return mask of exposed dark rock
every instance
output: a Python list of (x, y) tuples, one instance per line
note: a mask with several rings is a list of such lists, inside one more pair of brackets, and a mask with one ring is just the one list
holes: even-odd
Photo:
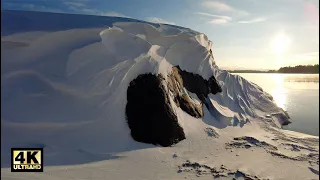
[(180, 74), (180, 72), (178, 68), (174, 67), (172, 69), (172, 73), (168, 76), (167, 83), (168, 89), (176, 95), (180, 93), (178, 92), (181, 92), (183, 88), (183, 80)]
[(176, 101), (175, 101), (178, 107), (179, 107), (186, 112), (192, 116), (198, 118), (202, 117), (203, 115), (202, 103), (198, 104), (193, 103), (188, 95), (184, 94), (180, 96), (178, 96), (176, 97)]
[(216, 167), (211, 167), (207, 165), (197, 163), (197, 162), (191, 163), (193, 162), (188, 161), (187, 162), (182, 164), (182, 166), (178, 166), (179, 170), (178, 169), (178, 173), (192, 173), (199, 177), (203, 175), (209, 175), (213, 176), (214, 179), (220, 179), (222, 176), (222, 179), (236, 179), (255, 180), (259, 180), (263, 178), (261, 178), (255, 175), (251, 175), (239, 170), (237, 170), (235, 171), (228, 168), (223, 165), (220, 166), (220, 168)]
[(200, 100), (202, 95), (204, 95), (206, 98), (209, 93), (208, 81), (202, 78), (202, 76), (181, 70), (178, 65), (178, 67), (175, 67), (173, 68), (177, 68), (181, 77), (183, 81), (183, 86), (189, 91), (196, 94)]
[(228, 149), (233, 148), (244, 148), (248, 149), (252, 147), (261, 147), (267, 150), (275, 151), (279, 149), (275, 146), (263, 141), (260, 141), (252, 137), (246, 136), (242, 136), (244, 137), (236, 137), (235, 136), (234, 141), (231, 142), (226, 144), (226, 148)]
[(280, 120), (280, 124), (283, 126), (290, 125), (288, 124), (293, 123), (289, 120), (290, 118), (287, 112), (285, 111), (281, 112), (275, 113), (270, 114)]
[(221, 92), (222, 92), (222, 90), (219, 84), (215, 78), (214, 76), (211, 76), (208, 81), (208, 84), (210, 93), (215, 94)]
[(319, 175), (319, 170), (317, 170), (311, 167), (308, 167), (310, 171), (317, 175)]
[(279, 157), (280, 158), (287, 159), (295, 161), (308, 161), (309, 163), (313, 163), (319, 165), (319, 154), (315, 153), (303, 154), (296, 156), (292, 156), (284, 154), (279, 152), (271, 151), (266, 151), (269, 153), (273, 156)]
[(177, 154), (172, 154), (174, 155), (171, 157), (176, 158), (179, 156)]
[(219, 135), (213, 128), (209, 127), (205, 128), (204, 130), (207, 134), (210, 138), (211, 137), (218, 138), (219, 136)]
[[(170, 146), (186, 138), (182, 128), (179, 126), (177, 117), (172, 108), (169, 98), (169, 92), (165, 89), (168, 89), (173, 95), (173, 99), (177, 106), (190, 115), (197, 118), (203, 117), (203, 103), (205, 103), (209, 93), (214, 93), (221, 92), (221, 88), (213, 76), (208, 80), (203, 79), (200, 75), (187, 72), (182, 70), (178, 67), (172, 67), (172, 73), (168, 76), (166, 84), (163, 80), (165, 79), (160, 75), (156, 76), (151, 74), (146, 74), (140, 75), (130, 83), (127, 92), (127, 98), (126, 115), (128, 124), (131, 130), (131, 136), (137, 141), (146, 143), (157, 144), (164, 146)], [(191, 98), (185, 90), (185, 89), (196, 94), (201, 101), (199, 104)]]
[(178, 119), (171, 106), (168, 95), (163, 84), (162, 85), (163, 77), (160, 75), (156, 76), (151, 74), (144, 74), (140, 75), (130, 83), (127, 92), (127, 96), (126, 115), (128, 124), (131, 131), (131, 135), (134, 140), (141, 142), (153, 144), (158, 144), (162, 146), (170, 146), (186, 138), (183, 130), (178, 123)]
[[(175, 102), (179, 107), (190, 115), (194, 117), (198, 118), (203, 116), (202, 104), (203, 103), (206, 104), (206, 99), (209, 93), (215, 94), (222, 91), (220, 86), (217, 82), (213, 75), (208, 81), (202, 78), (202, 76), (181, 70), (179, 66), (172, 68), (172, 72), (169, 76), (167, 85), (169, 90), (174, 94), (174, 98)], [(201, 100), (201, 104), (199, 105), (191, 101), (190, 97), (184, 93), (183, 88), (191, 92), (196, 94), (199, 99)]]
[(291, 150), (294, 151), (298, 151), (305, 150), (313, 152), (317, 152), (317, 150), (315, 148), (311, 147), (305, 147), (297, 144), (289, 143), (282, 143), (282, 145), (291, 147)]

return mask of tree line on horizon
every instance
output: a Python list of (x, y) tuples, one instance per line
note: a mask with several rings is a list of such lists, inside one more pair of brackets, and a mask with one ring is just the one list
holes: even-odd
[(263, 71), (255, 70), (231, 70), (228, 72), (235, 73), (301, 73), (318, 74), (319, 72), (319, 64), (315, 64), (317, 65), (301, 65), (293, 66), (281, 67), (280, 69), (276, 70)]

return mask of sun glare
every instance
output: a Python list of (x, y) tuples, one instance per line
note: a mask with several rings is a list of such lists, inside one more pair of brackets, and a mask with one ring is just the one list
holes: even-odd
[(271, 90), (271, 94), (273, 97), (274, 101), (279, 107), (284, 109), (285, 111), (286, 109), (287, 102), (286, 95), (287, 93), (283, 83), (284, 83), (284, 78), (283, 76), (273, 75), (271, 77), (275, 83), (275, 85), (273, 89)]
[(287, 35), (283, 34), (277, 34), (279, 35), (275, 36), (271, 43), (271, 48), (272, 48), (274, 53), (278, 54), (282, 54), (286, 52), (289, 48), (291, 44), (291, 40)]

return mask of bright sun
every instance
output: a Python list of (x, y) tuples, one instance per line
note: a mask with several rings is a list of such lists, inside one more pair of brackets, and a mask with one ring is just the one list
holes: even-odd
[(278, 54), (282, 54), (286, 52), (289, 48), (291, 44), (291, 39), (287, 36), (284, 34), (278, 34), (278, 35), (274, 37), (274, 38), (271, 42), (271, 48), (273, 49), (274, 53)]

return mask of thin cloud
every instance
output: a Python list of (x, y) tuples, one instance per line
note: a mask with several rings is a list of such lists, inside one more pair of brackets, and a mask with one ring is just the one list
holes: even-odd
[(84, 13), (92, 15), (102, 15), (102, 12), (96, 9), (84, 8), (79, 9), (75, 10), (81, 12), (79, 13)]
[(101, 14), (101, 15), (105, 16), (120, 17), (124, 17), (128, 18), (130, 17), (123, 14), (116, 12), (106, 12)]
[[(86, 14), (95, 15), (104, 16), (121, 17), (125, 17), (129, 18), (129, 16), (127, 16), (121, 13), (115, 12), (104, 12), (94, 8), (88, 8), (85, 4), (78, 2), (64, 2), (63, 4), (67, 6), (68, 6), (69, 9), (77, 13)], [(82, 2), (86, 2), (86, 0), (81, 0)]]
[(76, 2), (64, 2), (64, 4), (68, 6), (81, 7), (85, 7), (86, 5), (82, 3)]
[(97, 9), (92, 8), (88, 8), (84, 3), (88, 1), (89, 0), (76, 0), (78, 1), (73, 1), (63, 2), (62, 4), (68, 7), (68, 11), (67, 12), (63, 10), (59, 9), (54, 9), (43, 6), (33, 4), (21, 3), (13, 3), (5, 2), (4, 5), (10, 9), (20, 9), (36, 11), (52, 12), (65, 13), (70, 13), (70, 10), (76, 13), (83, 14), (95, 15), (104, 16), (123, 17), (131, 18), (121, 13), (115, 12), (104, 12)]
[(16, 10), (25, 10), (34, 11), (47, 12), (51, 12), (62, 13), (63, 11), (59, 9), (51, 8), (39, 5), (27, 3), (11, 3), (5, 2), (4, 5), (5, 8)]
[(146, 19), (146, 20), (154, 23), (167, 24), (175, 25), (175, 23), (170, 21), (168, 21), (164, 19), (156, 17), (149, 17), (147, 18)]
[(261, 18), (255, 18), (251, 20), (245, 21), (238, 21), (238, 23), (245, 24), (255, 23), (262, 22), (267, 20), (267, 18), (263, 17), (259, 17)]
[(208, 13), (198, 12), (196, 14), (203, 16), (205, 16), (212, 19), (213, 20), (208, 21), (208, 23), (213, 24), (225, 24), (230, 22), (231, 20), (232, 22), (232, 18), (229, 16), (225, 16), (212, 14)]
[(224, 19), (230, 21), (233, 19), (229, 16), (217, 15), (208, 13), (198, 12), (196, 14), (200, 15), (205, 16), (211, 17), (219, 19)]
[[(33, 10), (36, 8), (36, 5), (32, 4), (21, 4), (21, 7), (26, 9)], [(44, 9), (44, 6), (40, 7)]]
[(235, 10), (234, 8), (224, 3), (217, 1), (205, 1), (201, 3), (203, 4), (202, 5), (209, 8), (212, 8), (220, 12), (231, 12)]
[[(69, 8), (68, 9), (74, 12), (79, 13), (83, 13), (93, 15), (102, 15), (102, 12), (96, 9), (88, 8), (84, 3), (72, 1), (70, 1), (62, 3)], [(86, 1), (81, 1), (84, 2)]]
[(213, 9), (215, 11), (221, 13), (229, 13), (233, 14), (237, 16), (245, 16), (249, 15), (249, 13), (243, 10), (237, 9), (225, 3), (217, 1), (205, 1), (201, 3), (201, 5), (207, 8)]
[(224, 19), (214, 19), (208, 22), (211, 24), (225, 24), (229, 22), (228, 20)]

